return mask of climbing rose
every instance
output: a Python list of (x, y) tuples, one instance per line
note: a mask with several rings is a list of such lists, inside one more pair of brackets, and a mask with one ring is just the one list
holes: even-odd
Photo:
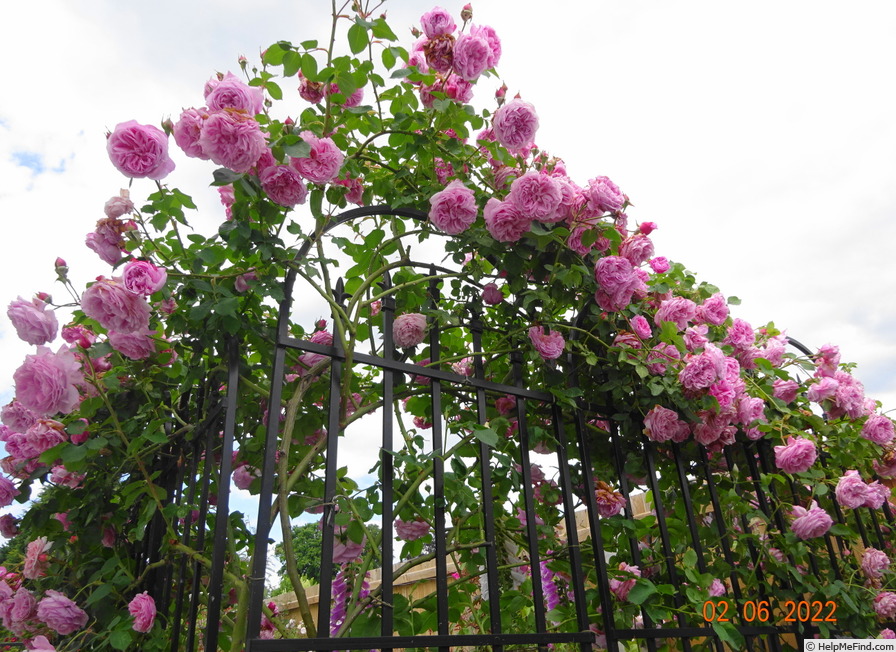
[(293, 167), (282, 165), (266, 167), (260, 175), (259, 179), (265, 192), (272, 201), (283, 206), (290, 207), (304, 203), (307, 195), (307, 189), (298, 172)]
[[(620, 601), (625, 601), (630, 591), (634, 586), (637, 581), (635, 578), (620, 580), (614, 578), (609, 581), (610, 589)], [(623, 562), (619, 565), (619, 571), (624, 571), (636, 577), (641, 577), (642, 573), (638, 566), (630, 565)]]
[(155, 332), (146, 329), (132, 333), (121, 333), (117, 331), (109, 330), (108, 337), (109, 342), (113, 348), (127, 357), (133, 360), (138, 360), (145, 359), (153, 355), (156, 350), (156, 343), (154, 338)]
[(880, 578), (890, 565), (890, 561), (885, 553), (874, 548), (866, 548), (862, 557), (861, 566), (863, 571), (868, 578)]
[(427, 38), (432, 39), (438, 36), (454, 33), (456, 26), (452, 17), (446, 10), (440, 7), (436, 7), (422, 15), (420, 20), (423, 31)]
[(545, 334), (543, 326), (531, 326), (528, 331), (529, 338), (537, 352), (546, 360), (551, 360), (559, 358), (562, 354), (565, 346), (565, 341), (561, 333), (555, 330)]
[(724, 297), (721, 293), (716, 293), (704, 301), (698, 310), (697, 317), (700, 321), (715, 325), (721, 325), (727, 318), (729, 313), (727, 304)]
[(52, 544), (48, 542), (46, 537), (38, 537), (30, 542), (26, 548), (22, 573), (25, 578), (30, 579), (36, 579), (45, 575), (47, 560), (46, 552), (49, 550)]
[(425, 316), (419, 313), (407, 313), (396, 317), (393, 323), (393, 340), (397, 348), (411, 348), (421, 343), (424, 339), (426, 327), (426, 320)]
[(820, 536), (827, 532), (833, 523), (833, 521), (829, 515), (813, 501), (811, 506), (808, 510), (800, 506), (794, 506), (792, 513), (796, 518), (792, 523), (791, 528), (795, 535), (801, 539), (807, 539)]
[(474, 194), (472, 190), (464, 186), (462, 182), (455, 180), (448, 185), (445, 189), (433, 195), (430, 199), (431, 208), (429, 213), (429, 217), (432, 224), (441, 231), (450, 235), (456, 235), (466, 230), (476, 220), (478, 213)]
[(519, 99), (514, 99), (499, 108), (495, 113), (493, 121), (493, 128), (495, 137), (500, 144), (509, 150), (520, 150), (530, 145), (533, 141), (539, 125), (538, 117), (532, 105)]
[(492, 57), (492, 52), (489, 44), (486, 39), (470, 34), (463, 34), (458, 37), (453, 50), (453, 66), (454, 72), (466, 81), (471, 82), (477, 79), (483, 72), (489, 68), (489, 63)]
[(778, 468), (788, 473), (798, 473), (807, 471), (815, 461), (817, 456), (817, 450), (814, 442), (806, 438), (798, 437), (788, 437), (786, 445), (774, 447), (775, 455), (775, 462)]
[(501, 242), (515, 242), (531, 229), (531, 219), (524, 216), (511, 202), (490, 198), (483, 211), (486, 227), (492, 237)]
[(143, 633), (149, 632), (152, 629), (156, 615), (156, 606), (153, 598), (145, 591), (135, 596), (128, 605), (128, 611), (134, 619), (132, 627), (135, 631)]
[(164, 268), (158, 267), (147, 261), (131, 260), (124, 266), (121, 279), (124, 286), (127, 290), (139, 295), (148, 296), (160, 290), (165, 284), (167, 280), (167, 272)]
[(482, 296), (484, 302), (489, 305), (498, 305), (505, 299), (502, 292), (495, 283), (489, 283), (483, 287)]
[(879, 635), (879, 638), (884, 639), (896, 639), (896, 632), (888, 628), (882, 629)]
[(398, 537), (403, 540), (408, 541), (413, 541), (422, 537), (429, 533), (430, 527), (428, 523), (424, 521), (415, 519), (410, 521), (404, 521), (398, 518), (395, 523), (395, 530)]
[(687, 436), (689, 429), (688, 424), (680, 420), (677, 413), (673, 410), (657, 405), (647, 413), (644, 419), (644, 434), (654, 442), (664, 442), (670, 440), (680, 441)]
[(252, 115), (260, 114), (263, 109), (264, 98), (262, 89), (258, 87), (251, 87), (244, 83), (233, 73), (229, 72), (222, 80), (211, 80), (207, 87), (205, 98), (208, 107), (212, 110), (234, 109)]
[(874, 609), (877, 614), (884, 618), (891, 619), (896, 618), (896, 593), (890, 592), (881, 592), (874, 598)]
[(709, 589), (709, 593), (710, 597), (719, 597), (723, 596), (726, 592), (726, 588), (724, 584), (718, 579), (714, 578), (711, 585)]
[(562, 198), (560, 187), (558, 183), (554, 178), (536, 171), (529, 171), (513, 181), (507, 198), (518, 210), (521, 214), (528, 218), (549, 222), (555, 221), (555, 217)]
[(105, 328), (114, 330), (124, 333), (131, 333), (145, 329), (149, 324), (150, 310), (149, 306), (143, 298), (132, 292), (128, 291), (119, 279), (101, 279), (88, 288), (82, 295), (82, 309), (87, 316), (97, 321)]
[(886, 445), (894, 439), (894, 424), (889, 418), (883, 415), (876, 414), (868, 417), (862, 428), (861, 434), (864, 438), (882, 446)]
[(653, 258), (648, 262), (652, 270), (656, 273), (664, 273), (668, 271), (671, 267), (669, 262), (666, 257), (661, 256)]
[(625, 198), (623, 194), (615, 183), (605, 176), (599, 176), (590, 180), (587, 188), (586, 193), (590, 206), (598, 213), (613, 212), (620, 210), (624, 204)]
[(27, 355), (24, 362), (14, 373), (17, 401), (26, 408), (42, 415), (50, 415), (58, 412), (67, 413), (72, 411), (79, 402), (79, 396), (76, 386), (83, 381), (80, 365), (72, 351), (63, 344), (55, 355), (48, 347), (38, 346), (36, 354)]
[(234, 484), (241, 490), (248, 490), (255, 478), (260, 477), (260, 472), (257, 468), (249, 466), (248, 464), (242, 464), (233, 470), (232, 477)]
[(610, 310), (620, 310), (630, 303), (633, 295), (643, 284), (628, 259), (618, 256), (606, 256), (599, 259), (595, 265), (595, 279), (600, 287), (598, 292), (602, 292), (602, 297), (606, 298), (606, 303), (600, 302), (603, 309)]
[(19, 531), (18, 523), (19, 519), (10, 514), (4, 514), (0, 519), (0, 535), (7, 539), (12, 538), (18, 535)]
[(679, 380), (686, 389), (694, 391), (708, 388), (719, 379), (724, 378), (726, 366), (724, 354), (716, 347), (707, 343), (702, 354), (690, 356), (684, 368), (679, 374)]
[(57, 336), (58, 324), (54, 311), (46, 311), (46, 302), (36, 298), (29, 302), (19, 297), (8, 305), (7, 315), (14, 327), (19, 338), (32, 345), (43, 345), (53, 340)]
[(308, 157), (300, 158), (291, 158), (291, 164), (304, 177), (314, 183), (327, 183), (337, 177), (344, 161), (344, 157), (342, 153), (330, 138), (319, 138), (310, 131), (304, 131), (299, 134), (303, 141), (309, 144), (311, 148)]
[(220, 111), (210, 114), (203, 124), (198, 141), (202, 151), (214, 162), (238, 173), (248, 173), (267, 150), (265, 137), (256, 121), (244, 114), (228, 111)]
[(184, 151), (187, 156), (207, 161), (210, 157), (204, 153), (199, 141), (204, 122), (210, 115), (205, 108), (200, 109), (190, 108), (183, 111), (178, 121), (173, 128), (173, 134), (176, 144)]
[(489, 26), (481, 25), (483, 26), (473, 26), (470, 31), (471, 35), (485, 40), (489, 47), (489, 56), (486, 65), (487, 69), (495, 67), (499, 62), (502, 52), (501, 42), (494, 29)]
[(81, 629), (87, 624), (88, 618), (87, 614), (72, 601), (63, 594), (53, 590), (46, 590), (46, 596), (38, 603), (37, 612), (38, 618), (59, 634), (66, 635)]
[(5, 507), (10, 505), (15, 497), (20, 493), (13, 483), (4, 475), (0, 475), (0, 507)]
[(639, 338), (644, 339), (650, 338), (652, 334), (651, 328), (647, 320), (641, 315), (636, 315), (631, 320), (632, 329)]
[[(108, 218), (118, 218), (134, 210), (134, 203), (126, 196), (114, 196), (107, 201), (104, 206), (104, 212)], [(128, 191), (123, 191), (121, 192), (125, 193)]]
[(38, 415), (33, 412), (15, 399), (0, 410), (0, 419), (2, 423), (17, 432), (23, 432), (36, 422)]
[(141, 125), (133, 120), (116, 125), (107, 140), (107, 151), (113, 166), (126, 176), (133, 178), (148, 178), (159, 181), (175, 169), (175, 163), (169, 158), (167, 137), (163, 131), (152, 125)]
[(689, 321), (693, 320), (697, 313), (697, 308), (693, 301), (682, 297), (673, 297), (662, 302), (656, 313), (654, 320), (656, 325), (661, 327), (663, 321), (670, 321), (675, 323), (679, 330), (684, 330), (687, 326)]
[(773, 384), (773, 395), (786, 403), (790, 403), (795, 400), (798, 391), (800, 387), (799, 383), (793, 380), (776, 379)]
[(863, 506), (868, 496), (868, 487), (857, 470), (848, 470), (839, 480), (835, 490), (835, 494), (838, 502), (841, 506), (854, 509)]
[(634, 267), (638, 267), (652, 258), (654, 251), (654, 247), (652, 241), (645, 235), (638, 234), (626, 239), (620, 246), (619, 255), (629, 260)]
[(56, 652), (56, 648), (50, 643), (46, 636), (40, 635), (34, 638), (30, 641), (28, 649), (32, 652)]

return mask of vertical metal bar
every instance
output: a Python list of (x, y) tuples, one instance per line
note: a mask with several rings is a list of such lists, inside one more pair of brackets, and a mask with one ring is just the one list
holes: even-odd
[[(486, 443), (480, 442), (479, 449), (484, 533), (486, 542), (487, 572), (486, 576), (489, 595), (490, 631), (494, 635), (502, 632), (500, 601), (500, 591), (498, 583), (498, 568), (494, 516), (494, 501), (492, 491), (490, 448)], [(483, 363), (481, 354), (483, 325), (478, 313), (474, 311), (470, 324), (473, 343), (474, 371), (476, 379), (484, 379)], [(487, 421), (485, 394), (483, 389), (477, 387), (476, 394), (477, 420), (481, 425)], [(500, 652), (504, 647), (496, 645), (493, 649)]]
[[(182, 624), (182, 615), (185, 598), (186, 588), (186, 572), (188, 565), (188, 559), (187, 555), (181, 555), (178, 566), (177, 577), (177, 586), (174, 613), (172, 617), (171, 638), (171, 652), (177, 652)], [(189, 489), (187, 495), (188, 504), (192, 505), (195, 499), (195, 494), (197, 483), (196, 478), (201, 449), (202, 440), (198, 433), (195, 438), (192, 446), (188, 453), (189, 470), (186, 475), (189, 480)], [(190, 513), (187, 518), (181, 537), (182, 544), (187, 545), (190, 537)]]
[[(391, 636), (394, 632), (393, 587), (394, 472), (393, 447), (393, 407), (395, 374), (387, 368), (383, 368), (383, 386), (382, 390), (383, 412), (383, 424), (381, 458), (382, 508), (381, 541), (382, 558), (381, 577), (381, 636)], [(383, 336), (383, 355), (388, 361), (396, 358), (392, 332), (395, 307), (395, 300), (391, 295), (383, 300), (382, 312)], [(384, 275), (381, 286), (383, 290), (391, 289), (391, 279), (387, 271)]]
[[(227, 527), (229, 511), (230, 482), (239, 380), (239, 354), (238, 343), (235, 338), (229, 338), (227, 343), (228, 353), (228, 375), (224, 432), (221, 450), (221, 459), (216, 512), (212, 566), (208, 589), (207, 624), (205, 650), (216, 650), (223, 589), (223, 576), (227, 553)], [(212, 464), (211, 459), (206, 459), (206, 464)]]

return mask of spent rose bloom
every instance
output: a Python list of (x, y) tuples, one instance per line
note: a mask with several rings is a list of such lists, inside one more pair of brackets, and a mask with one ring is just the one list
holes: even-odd
[(680, 420), (677, 413), (670, 409), (655, 405), (644, 417), (644, 434), (654, 442), (663, 442), (672, 440), (681, 442), (690, 433), (688, 424)]
[(30, 579), (36, 579), (46, 574), (47, 558), (47, 553), (53, 544), (47, 542), (47, 537), (39, 537), (29, 542), (26, 548), (22, 573), (25, 578)]
[(486, 204), (483, 213), (486, 227), (492, 237), (501, 242), (515, 242), (530, 230), (532, 220), (524, 216), (510, 201), (501, 201), (491, 197)]
[(528, 329), (528, 336), (534, 347), (544, 360), (551, 360), (559, 358), (562, 354), (565, 346), (565, 341), (561, 333), (555, 330), (545, 334), (543, 326), (533, 326)]
[(198, 141), (199, 146), (204, 154), (217, 164), (239, 173), (248, 173), (267, 150), (267, 143), (258, 123), (252, 118), (239, 112), (219, 111), (210, 114), (203, 124)]
[(397, 536), (401, 539), (407, 541), (413, 541), (422, 537), (429, 533), (430, 529), (430, 525), (425, 521), (418, 519), (408, 521), (404, 521), (400, 518), (395, 520), (395, 531)]
[(29, 302), (19, 297), (8, 305), (7, 315), (14, 327), (19, 338), (32, 345), (43, 345), (55, 339), (58, 329), (58, 323), (54, 312), (46, 310), (47, 303), (37, 298)]
[(10, 514), (4, 514), (0, 519), (0, 535), (8, 539), (17, 536), (19, 532), (19, 526), (18, 528), (19, 519)]
[(126, 190), (122, 190), (122, 195), (111, 197), (104, 205), (104, 212), (108, 218), (118, 218), (126, 214), (131, 213), (134, 209), (134, 204), (129, 198)]
[(148, 296), (160, 290), (165, 284), (167, 280), (167, 272), (164, 268), (158, 267), (147, 261), (137, 260), (131, 260), (124, 266), (121, 277), (124, 288), (138, 295)]
[(868, 417), (862, 428), (861, 433), (862, 437), (882, 446), (886, 445), (892, 441), (896, 435), (894, 432), (894, 425), (892, 420), (883, 415), (878, 414), (874, 414)]
[(515, 206), (520, 213), (528, 218), (549, 222), (555, 221), (562, 197), (559, 183), (552, 177), (536, 171), (530, 171), (513, 180), (507, 200)]
[(35, 354), (27, 355), (23, 363), (14, 374), (17, 401), (26, 408), (40, 415), (50, 415), (58, 412), (67, 413), (72, 411), (79, 402), (79, 394), (76, 386), (84, 381), (80, 365), (71, 349), (64, 345), (54, 354), (48, 347), (39, 346)]
[(113, 348), (125, 356), (133, 360), (139, 360), (148, 358), (156, 353), (156, 342), (154, 338), (156, 332), (148, 329), (144, 329), (133, 333), (122, 333), (112, 330), (108, 331), (108, 341)]
[(0, 412), (0, 419), (2, 423), (17, 432), (23, 432), (36, 422), (39, 416), (16, 400), (14, 398), (10, 403), (4, 406)]
[(143, 633), (149, 632), (152, 629), (156, 615), (156, 607), (154, 599), (145, 590), (143, 593), (135, 595), (128, 605), (128, 610), (130, 614), (134, 619), (132, 627), (135, 631)]
[(258, 87), (250, 87), (229, 71), (223, 79), (207, 86), (205, 97), (208, 108), (214, 110), (234, 109), (252, 115), (260, 114), (263, 109), (264, 98), (262, 89)]
[(501, 106), (494, 114), (493, 125), (494, 134), (498, 142), (509, 150), (520, 150), (530, 145), (533, 141), (539, 126), (539, 120), (534, 108), (531, 104), (517, 98)]
[(393, 323), (393, 337), (394, 343), (397, 348), (410, 348), (414, 347), (422, 342), (424, 338), (426, 329), (426, 320), (425, 316), (419, 313), (407, 313), (396, 317)]
[(441, 231), (450, 235), (456, 235), (466, 230), (476, 220), (478, 213), (474, 193), (461, 182), (456, 180), (452, 182), (443, 190), (433, 195), (430, 199), (431, 208), (429, 212), (429, 218), (432, 224)]
[(307, 189), (297, 170), (290, 166), (282, 165), (266, 167), (258, 177), (265, 192), (271, 200), (280, 205), (290, 207), (304, 203), (307, 195)]
[(835, 491), (837, 501), (841, 506), (853, 509), (863, 506), (867, 498), (868, 488), (866, 484), (857, 470), (849, 470), (839, 479)]
[(786, 445), (780, 446), (774, 446), (775, 462), (778, 468), (788, 473), (798, 473), (807, 471), (814, 463), (817, 457), (817, 450), (815, 444), (811, 440), (801, 437), (788, 437)]
[(863, 571), (867, 577), (872, 579), (881, 578), (890, 565), (890, 561), (885, 552), (870, 547), (865, 549), (861, 562), (861, 566)]
[(291, 165), (296, 168), (303, 177), (314, 183), (327, 183), (337, 177), (344, 161), (344, 156), (330, 137), (319, 138), (310, 131), (304, 131), (299, 134), (303, 141), (309, 144), (311, 148), (309, 155), (303, 158), (291, 158)]
[(70, 634), (82, 628), (87, 624), (88, 618), (87, 614), (82, 610), (71, 600), (61, 593), (53, 590), (47, 590), (44, 598), (38, 603), (37, 612), (37, 617), (48, 626), (59, 634), (64, 635)]
[(20, 492), (10, 480), (4, 475), (0, 475), (0, 507), (5, 507), (9, 506)]
[(791, 529), (798, 538), (803, 539), (815, 538), (824, 534), (828, 531), (833, 523), (832, 519), (814, 500), (808, 510), (800, 506), (794, 506), (792, 513), (795, 518), (791, 525)]
[(107, 151), (113, 166), (126, 176), (133, 178), (149, 178), (158, 181), (167, 176), (176, 167), (168, 154), (168, 142), (166, 134), (155, 126), (138, 124), (135, 120), (117, 124), (107, 140)]
[(82, 309), (87, 316), (97, 321), (105, 328), (114, 330), (124, 333), (132, 333), (147, 328), (150, 315), (150, 307), (143, 298), (134, 293), (129, 291), (119, 279), (101, 279), (89, 287), (82, 295)]
[(495, 283), (487, 283), (482, 290), (482, 298), (484, 302), (489, 305), (497, 305), (503, 302), (504, 298), (502, 291), (497, 286)]

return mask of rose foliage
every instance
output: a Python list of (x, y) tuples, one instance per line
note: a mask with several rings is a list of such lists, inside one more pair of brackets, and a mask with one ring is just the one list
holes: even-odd
[[(510, 351), (522, 353), (525, 386), (548, 393), (556, 406), (490, 393), (481, 419), (469, 389), (445, 390), (439, 414), (433, 414), (429, 377), (408, 374), (394, 389), (398, 442), (392, 451), (396, 545), (404, 573), (430, 557), (436, 522), (429, 429), (440, 418), (445, 427), (446, 545), (456, 569), (449, 591), (454, 631), (473, 634), (487, 629), (481, 585), (486, 544), (496, 546), (503, 570), (500, 599), (504, 632), (533, 632), (532, 586), (541, 586), (552, 631), (577, 631), (557, 475), (558, 413), (571, 441), (575, 414), (583, 414), (595, 486), (574, 486), (578, 505), (594, 491), (610, 577), (598, 578), (595, 560), (585, 555), (587, 609), (598, 646), (606, 623), (596, 586), (609, 587), (613, 626), (703, 624), (703, 602), (742, 596), (834, 601), (837, 623), (817, 622), (822, 634), (837, 630), (875, 637), (893, 613), (892, 483), (896, 473), (893, 424), (829, 345), (812, 355), (799, 354), (773, 324), (756, 327), (728, 313), (735, 302), (655, 250), (650, 235), (658, 224), (631, 220), (629, 197), (599, 169), (573, 179), (562, 160), (538, 146), (539, 123), (568, 117), (539, 115), (524, 95), (509, 99), (495, 72), (503, 53), (498, 30), (474, 21), (469, 6), (456, 16), (439, 7), (423, 15), (415, 43), (401, 43), (384, 18), (356, 5), (334, 12), (332, 39), (274, 42), (254, 65), (241, 58), (239, 73), (216, 74), (183, 103), (192, 107), (157, 127), (124, 118), (107, 139), (109, 159), (133, 187), (99, 208), (97, 225), (83, 225), (102, 277), (79, 290), (70, 282), (65, 261), (56, 259), (56, 274), (75, 301), (63, 305), (44, 293), (10, 302), (8, 315), (19, 336), (35, 347), (15, 373), (15, 399), (2, 410), (2, 506), (40, 494), (21, 518), (3, 515), (0, 532), (22, 543), (0, 582), (0, 619), (7, 632), (35, 649), (169, 649), (174, 601), (159, 592), (155, 574), (188, 560), (187, 573), (207, 573), (213, 547), (189, 535), (226, 519), (227, 544), (220, 649), (243, 650), (253, 538), (240, 513), (202, 507), (223, 485), (258, 494), (267, 421), (279, 422), (274, 514), (289, 533), (293, 517), (320, 513), (327, 438), (345, 437), (360, 420), (373, 429), (383, 401), (382, 371), (346, 358), (336, 379), (325, 354), (289, 352), (281, 405), (270, 405), (273, 336), (287, 269), (297, 272), (297, 309), (315, 298), (328, 317), (301, 315), (287, 325), (290, 336), (325, 347), (382, 354), (384, 316), (393, 309), (396, 358), (513, 385)], [(379, 632), (377, 592), (364, 577), (381, 564), (379, 530), (368, 527), (382, 512), (378, 452), (366, 485), (342, 471), (337, 479), (332, 620), (316, 626), (307, 608), (291, 615), (265, 605), (260, 635), (286, 638), (325, 629), (338, 636)], [(220, 425), (209, 426), (204, 409), (226, 392), (227, 344), (238, 344), (239, 384), (232, 478), (202, 472), (223, 462), (215, 453)], [(205, 161), (223, 204), (198, 207), (173, 181), (186, 156)], [(434, 630), (434, 597), (394, 598), (395, 631), (406, 636)], [(482, 487), (471, 473), (482, 441), (490, 447), (497, 542), (482, 539)], [(383, 213), (338, 222), (348, 208), (378, 205), (419, 212), (425, 219)], [(540, 564), (534, 577), (525, 554), (525, 527), (531, 519), (538, 531)], [(338, 432), (326, 432), (331, 382), (344, 398)], [(690, 532), (675, 460), (685, 465), (696, 525)], [(760, 464), (731, 452), (741, 444), (767, 447)], [(519, 465), (521, 420), (526, 419), (532, 464)], [(482, 355), (473, 349), (471, 310), (482, 316)], [(303, 592), (287, 540), (283, 573)], [(649, 513), (633, 519), (628, 500), (644, 492)], [(734, 648), (744, 642), (732, 624), (714, 628)], [(656, 488), (647, 484), (646, 447), (654, 454)], [(523, 482), (534, 488), (535, 509), (523, 510)], [(660, 515), (673, 536), (666, 550), (657, 532)], [(580, 458), (569, 452), (574, 477), (584, 477)], [(867, 538), (872, 518), (880, 525), (881, 540)], [(190, 225), (203, 221), (220, 225), (208, 233)], [(430, 350), (432, 333), (438, 333), (441, 353)], [(335, 298), (337, 276), (344, 279), (343, 298)], [(428, 289), (435, 281), (441, 296), (436, 305)], [(211, 430), (211, 455), (201, 453)]]

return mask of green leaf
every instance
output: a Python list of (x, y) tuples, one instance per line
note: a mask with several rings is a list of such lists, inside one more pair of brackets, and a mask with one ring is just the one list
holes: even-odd
[(396, 58), (391, 48), (388, 48), (383, 50), (381, 57), (384, 65), (387, 69), (393, 68), (396, 62)]
[(226, 168), (218, 168), (213, 173), (214, 182), (210, 185), (217, 186), (222, 186), (230, 184), (238, 179), (243, 175)]
[(656, 592), (656, 588), (651, 581), (642, 578), (638, 580), (628, 594), (628, 600), (633, 603), (639, 605)]
[(311, 147), (309, 143), (302, 140), (298, 142), (290, 145), (283, 146), (284, 152), (288, 155), (295, 158), (309, 158), (311, 151)]
[(396, 70), (391, 74), (391, 78), (396, 79), (407, 77), (415, 71), (409, 68), (401, 68)]
[(306, 53), (302, 55), (302, 59), (301, 68), (303, 76), (310, 81), (318, 81), (317, 79), (318, 69), (316, 59), (311, 55)]
[(374, 37), (391, 41), (396, 41), (398, 38), (391, 29), (382, 16), (373, 22), (372, 32)]
[(348, 39), (350, 48), (353, 54), (357, 54), (363, 51), (367, 46), (369, 41), (367, 29), (361, 25), (355, 23), (348, 29)]
[(85, 605), (89, 606), (103, 598), (111, 592), (113, 588), (112, 584), (107, 583), (99, 585), (88, 597), (85, 601)]
[(283, 60), (285, 53), (291, 49), (291, 45), (287, 42), (282, 41), (272, 45), (266, 49), (262, 58), (263, 63), (270, 65), (280, 65)]
[(87, 454), (87, 449), (83, 446), (70, 445), (62, 449), (61, 454), (61, 459), (67, 464), (74, 462), (77, 462), (84, 459)]
[(283, 55), (283, 76), (288, 77), (295, 76), (302, 65), (302, 55), (294, 51), (290, 50)]
[(473, 432), (474, 436), (480, 441), (490, 447), (495, 447), (499, 440), (497, 432), (487, 426), (481, 425), (475, 425)]
[(730, 622), (725, 622), (713, 621), (712, 626), (716, 633), (722, 641), (735, 650), (742, 649), (744, 644), (744, 638), (737, 628)]
[(112, 647), (117, 650), (127, 650), (131, 643), (132, 637), (128, 630), (116, 630), (109, 637), (109, 642)]
[(283, 94), (281, 89), (275, 82), (267, 81), (264, 86), (270, 96), (275, 100), (282, 100)]
[(683, 559), (685, 566), (693, 568), (697, 566), (697, 557), (696, 552), (692, 549), (688, 549), (686, 553), (684, 554)]

